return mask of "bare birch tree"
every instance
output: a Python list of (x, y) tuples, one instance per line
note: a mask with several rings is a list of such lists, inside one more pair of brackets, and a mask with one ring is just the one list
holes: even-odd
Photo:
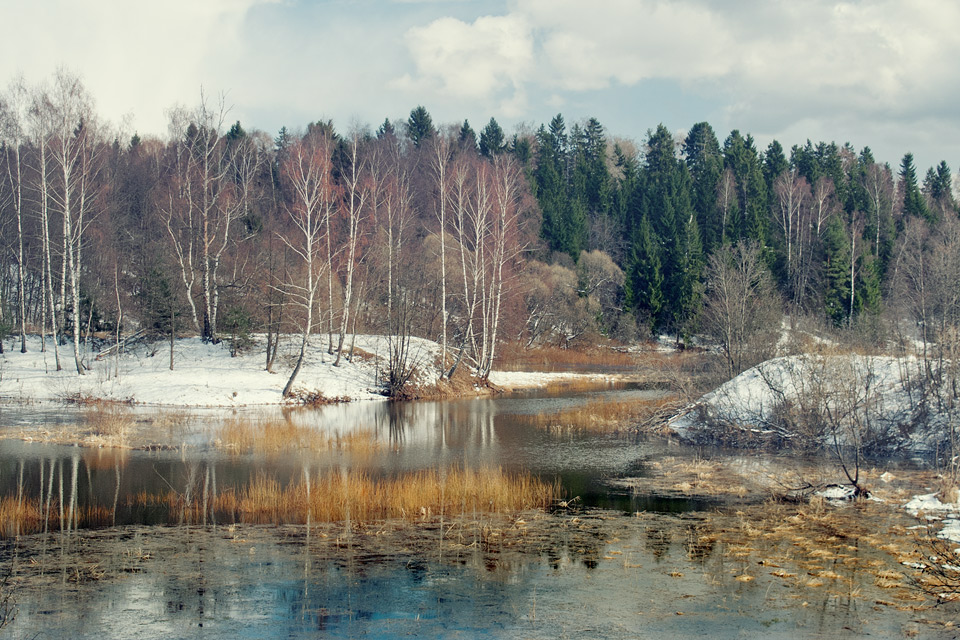
[(370, 186), (367, 182), (369, 177), (366, 173), (366, 162), (359, 153), (359, 134), (355, 133), (349, 145), (349, 166), (344, 169), (342, 178), (343, 184), (343, 197), (340, 203), (342, 215), (347, 227), (346, 243), (342, 260), (344, 281), (343, 290), (343, 305), (334, 366), (339, 366), (341, 361), (346, 332), (349, 325), (351, 304), (353, 300), (354, 278), (358, 264), (361, 237), (364, 232), (364, 223), (367, 217), (368, 199), (370, 192)]
[(100, 205), (98, 195), (103, 146), (99, 137), (90, 96), (77, 77), (61, 70), (55, 76), (53, 86), (47, 98), (51, 116), (51, 127), (49, 131), (49, 150), (56, 182), (50, 191), (52, 204), (62, 217), (62, 244), (60, 294), (61, 303), (66, 304), (65, 286), (69, 283), (69, 298), (72, 320), (73, 353), (77, 372), (82, 375), (85, 371), (80, 352), (81, 319), (80, 314), (80, 277), (82, 270), (83, 233), (97, 212), (96, 207)]
[(293, 203), (288, 213), (296, 231), (289, 237), (281, 235), (282, 241), (302, 260), (303, 274), (299, 283), (288, 283), (289, 294), (304, 309), (304, 318), (301, 330), (301, 344), (297, 362), (283, 390), (283, 397), (292, 395), (293, 386), (302, 367), (312, 330), (316, 295), (325, 263), (321, 258), (320, 245), (333, 192), (331, 177), (331, 153), (329, 138), (314, 135), (308, 136), (292, 145), (282, 167), (283, 177), (294, 193)]
[[(221, 289), (220, 269), (226, 253), (234, 240), (233, 230), (244, 211), (246, 191), (234, 180), (237, 175), (250, 177), (256, 168), (256, 150), (248, 145), (239, 145), (241, 158), (235, 163), (234, 152), (238, 149), (226, 144), (221, 134), (227, 111), (222, 97), (216, 107), (210, 107), (201, 95), (201, 103), (193, 113), (188, 114), (181, 109), (172, 110), (170, 129), (173, 152), (171, 186), (162, 210), (167, 231), (179, 264), (195, 327), (206, 341), (218, 342), (217, 322)], [(202, 316), (197, 309), (195, 286), (199, 286)]]
[(22, 76), (11, 83), (5, 95), (0, 102), (0, 137), (4, 151), (5, 182), (10, 204), (16, 221), (16, 232), (17, 244), (14, 257), (17, 265), (17, 318), (21, 353), (26, 353), (26, 305), (25, 294), (26, 284), (24, 254), (25, 197), (24, 192), (24, 164), (21, 154), (27, 139), (27, 122), (30, 96)]

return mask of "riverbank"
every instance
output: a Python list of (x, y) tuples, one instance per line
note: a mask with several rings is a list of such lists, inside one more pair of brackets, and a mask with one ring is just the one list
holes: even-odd
[[(347, 336), (346, 343), (353, 354), (334, 366), (335, 356), (328, 353), (326, 336), (317, 336), (309, 344), (303, 367), (296, 380), (294, 400), (283, 398), (282, 391), (294, 366), (299, 343), (289, 336), (284, 340), (271, 372), (266, 370), (264, 336), (254, 336), (248, 347), (233, 355), (226, 340), (216, 345), (194, 338), (180, 338), (174, 342), (172, 370), (169, 342), (140, 343), (129, 346), (119, 354), (88, 349), (84, 354), (85, 375), (78, 375), (69, 345), (59, 348), (61, 368), (58, 372), (52, 341), (48, 339), (45, 352), (38, 336), (28, 336), (26, 353), (10, 349), (0, 356), (0, 401), (10, 403), (88, 403), (96, 401), (142, 405), (189, 407), (236, 407), (293, 404), (305, 401), (315, 404), (385, 398), (384, 370), (389, 346), (386, 336)], [(414, 369), (411, 384), (419, 396), (482, 395), (496, 388), (514, 389), (535, 388), (562, 381), (614, 379), (618, 376), (561, 372), (492, 372), (489, 380), (495, 387), (479, 387), (468, 382), (454, 387), (438, 383), (440, 346), (430, 340), (411, 338), (408, 361)]]

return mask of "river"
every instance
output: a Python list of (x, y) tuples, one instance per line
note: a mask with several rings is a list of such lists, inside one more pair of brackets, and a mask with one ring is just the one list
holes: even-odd
[[(899, 564), (878, 546), (823, 533), (835, 512), (819, 514), (820, 521), (776, 533), (789, 507), (769, 506), (759, 497), (735, 500), (628, 490), (616, 480), (648, 476), (665, 457), (702, 455), (665, 440), (579, 429), (547, 429), (533, 417), (588, 403), (650, 399), (657, 392), (619, 386), (589, 390), (435, 402), (344, 404), (308, 411), (167, 411), (131, 409), (136, 430), (152, 444), (148, 450), (125, 451), (42, 442), (60, 423), (67, 429), (84, 421), (86, 409), (1, 408), (0, 425), (20, 438), (0, 440), (0, 494), (41, 499), (64, 496), (61, 503), (97, 516), (76, 531), (6, 537), (1, 542), (3, 568), (13, 576), (3, 590), (17, 614), (0, 636), (98, 638), (521, 637), (525, 638), (770, 637), (953, 636), (941, 619), (954, 613), (933, 608), (897, 575)], [(468, 526), (455, 522), (252, 525), (228, 521), (215, 513), (201, 523), (188, 523), (142, 496), (189, 492), (213, 482), (220, 493), (240, 489), (266, 474), (283, 484), (345, 468), (380, 477), (449, 466), (526, 471), (561, 484), (565, 499), (548, 512), (481, 517)], [(373, 445), (362, 450), (339, 448), (310, 453), (232, 452), (217, 444), (225, 420), (283, 420), (342, 439), (361, 432)], [(866, 533), (912, 524), (870, 507), (848, 506), (839, 519), (856, 518)]]

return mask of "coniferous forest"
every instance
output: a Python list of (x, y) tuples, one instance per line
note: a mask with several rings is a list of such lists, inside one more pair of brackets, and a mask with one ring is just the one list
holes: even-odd
[(0, 104), (2, 167), (0, 174), (0, 328), (8, 348), (26, 348), (25, 333), (55, 337), (58, 367), (84, 370), (82, 342), (141, 333), (162, 336), (194, 333), (214, 342), (258, 332), (267, 335), (265, 361), (270, 366), (279, 341), (320, 336), (335, 354), (344, 350), (344, 336), (359, 332), (426, 337), (441, 343), (455, 365), (470, 366), (482, 379), (490, 370), (504, 341), (577, 347), (605, 337), (626, 343), (666, 332), (679, 342), (710, 335), (722, 345), (732, 375), (750, 364), (739, 347), (763, 328), (746, 325), (806, 316), (879, 342), (889, 336), (892, 317), (923, 341), (927, 332), (953, 324), (959, 309), (960, 229), (947, 161), (923, 172), (908, 151), (895, 163), (835, 141), (773, 142), (761, 149), (749, 132), (716, 132), (708, 122), (692, 123), (684, 136), (655, 125), (642, 141), (619, 139), (594, 118), (572, 123), (560, 115), (534, 129), (506, 133), (498, 123), (438, 125), (424, 106), (372, 128), (341, 129), (326, 120), (264, 132), (230, 118), (226, 104), (207, 98), (191, 109), (172, 109), (165, 138), (119, 134), (97, 116), (92, 97), (77, 78), (61, 72), (42, 85), (11, 84)]

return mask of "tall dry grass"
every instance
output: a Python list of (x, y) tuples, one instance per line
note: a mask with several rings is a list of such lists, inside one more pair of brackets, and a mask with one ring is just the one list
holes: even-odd
[(304, 426), (282, 419), (264, 419), (232, 418), (223, 422), (216, 432), (215, 446), (221, 449), (242, 454), (254, 453), (277, 454), (300, 450), (319, 451), (348, 451), (352, 453), (372, 453), (380, 449), (381, 445), (372, 431), (362, 430), (331, 434), (310, 426)]
[(134, 501), (145, 506), (167, 505), (173, 520), (194, 523), (207, 521), (205, 515), (216, 514), (218, 520), (252, 524), (304, 524), (309, 520), (313, 522), (338, 522), (342, 521), (369, 522), (393, 519), (414, 520), (438, 517), (456, 517), (473, 514), (501, 514), (550, 506), (559, 494), (559, 487), (525, 474), (512, 474), (499, 469), (475, 469), (450, 468), (416, 472), (393, 478), (374, 478), (363, 472), (352, 471), (344, 472), (332, 471), (322, 476), (284, 486), (274, 477), (261, 473), (245, 488), (222, 492), (215, 496), (198, 494), (187, 500), (184, 495), (173, 492), (155, 496), (140, 494)]
[[(85, 528), (110, 525), (112, 521), (112, 512), (104, 506), (74, 507), (72, 521), (68, 522), (70, 512), (67, 504), (62, 511), (58, 500), (53, 499), (47, 504), (38, 498), (25, 498), (21, 500), (14, 496), (0, 497), (0, 539), (48, 531), (58, 531), (64, 528)], [(61, 514), (65, 519), (61, 521)]]
[(88, 444), (110, 447), (127, 447), (128, 437), (134, 423), (133, 413), (126, 406), (108, 403), (92, 404), (89, 409), (83, 411), (83, 426), (87, 429), (89, 434), (83, 441)]
[(504, 370), (553, 372), (574, 369), (597, 368), (617, 368), (632, 367), (637, 363), (634, 355), (609, 346), (600, 347), (593, 345), (584, 349), (565, 349), (558, 346), (546, 345), (526, 349), (521, 344), (513, 342), (504, 344), (499, 352), (495, 367)]
[(647, 431), (662, 423), (678, 409), (678, 400), (676, 396), (667, 395), (657, 398), (627, 401), (605, 400), (596, 400), (580, 405), (564, 409), (558, 412), (525, 416), (518, 416), (518, 419), (542, 428), (561, 431), (594, 432)]

